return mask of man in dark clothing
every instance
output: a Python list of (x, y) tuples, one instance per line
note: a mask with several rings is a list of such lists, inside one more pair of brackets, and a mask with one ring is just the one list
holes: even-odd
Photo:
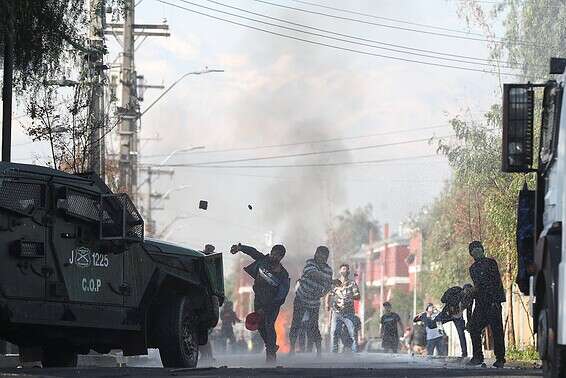
[(462, 353), (462, 357), (467, 357), (467, 344), (465, 334), (465, 329), (464, 310), (466, 310), (468, 321), (471, 317), (472, 302), (471, 291), (472, 285), (466, 284), (463, 288), (458, 286), (452, 287), (446, 290), (440, 301), (446, 305), (444, 307), (435, 320), (444, 323), (442, 324), (452, 321), (454, 324), (458, 333)]
[(489, 325), (493, 333), (494, 349), (496, 360), (493, 366), (500, 368), (504, 366), (505, 362), (505, 356), (504, 333), (502, 321), (502, 308), (501, 303), (506, 301), (506, 298), (496, 260), (486, 257), (482, 243), (478, 241), (473, 241), (469, 246), (469, 253), (475, 260), (469, 269), (470, 275), (474, 285), (474, 294), (475, 306), (470, 320), (468, 326), (472, 342), (473, 352), (473, 358), (467, 363), (471, 365), (479, 365), (483, 363), (484, 358), (482, 348), (482, 341), (481, 337), (483, 329)]
[(234, 254), (241, 252), (246, 254), (256, 261), (249, 265), (243, 269), (254, 279), (253, 290), (255, 295), (254, 300), (254, 310), (263, 317), (263, 321), (258, 331), (264, 341), (266, 349), (266, 361), (271, 363), (276, 361), (276, 353), (278, 348), (276, 341), (275, 323), (281, 306), (285, 301), (290, 285), (289, 275), (286, 269), (281, 265), (281, 261), (286, 252), (284, 245), (274, 245), (270, 254), (266, 255), (249, 246), (240, 244), (231, 246), (231, 253)]
[(396, 313), (392, 311), (392, 305), (388, 302), (384, 302), (383, 306), (384, 308), (384, 313), (382, 316), (380, 321), (381, 325), (381, 330), (382, 346), (386, 351), (390, 351), (393, 353), (397, 353), (399, 349), (399, 336), (398, 329), (401, 329), (402, 332), (404, 328), (400, 316)]
[(413, 327), (410, 334), (409, 345), (410, 343), (412, 355), (415, 353), (422, 356), (426, 350), (426, 328), (423, 322), (419, 320), (413, 323)]
[(236, 338), (233, 329), (234, 324), (240, 321), (233, 309), (233, 303), (230, 301), (226, 301), (220, 313), (220, 317), (222, 321), (221, 328), (221, 336), (223, 340), (224, 349), (228, 340), (232, 348), (235, 346)]
[(316, 345), (317, 352), (317, 356), (321, 356), (322, 351), (321, 344), (322, 339), (318, 325), (320, 304), (320, 299), (328, 293), (332, 287), (332, 268), (326, 263), (330, 252), (326, 246), (320, 246), (315, 251), (314, 258), (307, 260), (301, 277), (299, 280), (295, 296), (292, 323), (289, 333), (290, 347), (290, 353), (294, 354), (296, 341), (302, 326), (306, 322), (307, 328), (306, 328), (308, 340)]

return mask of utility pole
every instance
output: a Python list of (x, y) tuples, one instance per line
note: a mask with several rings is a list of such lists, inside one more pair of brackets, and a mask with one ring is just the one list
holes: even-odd
[[(3, 75), (2, 100), (3, 106), (2, 133), (2, 161), (7, 162), (11, 162), (11, 142), (12, 110), (13, 76), (14, 54), (14, 49), (13, 26), (12, 15), (8, 15), (8, 25), (6, 25), (4, 36), (4, 52)], [(11, 12), (10, 2), (9, 1), (8, 6)]]
[[(118, 130), (119, 138), (119, 167), (118, 182), (121, 190), (127, 192), (135, 203), (137, 203), (139, 138), (138, 122), (140, 118), (139, 103), (143, 98), (138, 97), (138, 76), (135, 69), (136, 36), (146, 38), (152, 36), (170, 37), (168, 24), (135, 24), (135, 0), (124, 0), (123, 24), (109, 23), (105, 25), (104, 34), (113, 35), (121, 44), (123, 48), (121, 65), (120, 83), (122, 87), (121, 102), (118, 108), (119, 126)], [(142, 85), (139, 89), (158, 88), (159, 86)], [(123, 37), (120, 41), (119, 36)]]
[(152, 183), (154, 175), (160, 176), (161, 175), (166, 175), (173, 176), (175, 170), (168, 168), (161, 168), (157, 166), (149, 166), (140, 168), (145, 171), (147, 176), (145, 182), (147, 182), (148, 188), (147, 209), (144, 211), (146, 228), (145, 232), (147, 236), (154, 236), (156, 232), (155, 220), (153, 218), (153, 210), (158, 210), (158, 208), (155, 208), (153, 204), (153, 199), (155, 196), (152, 191)]
[(135, 192), (134, 190), (137, 186), (137, 125), (136, 121), (137, 117), (137, 101), (135, 97), (135, 88), (134, 45), (134, 33), (135, 5), (134, 0), (124, 0), (123, 41), (123, 46), (121, 70), (121, 80), (122, 88), (119, 131), (120, 154), (119, 159), (119, 184), (120, 188), (128, 193), (136, 204)]
[(88, 60), (90, 81), (93, 86), (92, 90), (89, 144), (89, 170), (98, 174), (101, 179), (105, 181), (105, 149), (104, 136), (105, 128), (104, 93), (103, 80), (104, 62), (103, 62), (105, 46), (104, 47), (105, 0), (90, 0), (90, 27), (89, 31), (90, 47), (90, 51), (88, 55)]

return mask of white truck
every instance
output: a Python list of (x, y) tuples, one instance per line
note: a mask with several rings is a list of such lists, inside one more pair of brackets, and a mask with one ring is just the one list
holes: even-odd
[[(550, 80), (543, 84), (505, 84), (503, 98), (503, 127), (502, 168), (503, 172), (530, 173), (536, 176), (536, 186), (534, 190), (523, 189), (519, 194), (517, 232), (518, 272), (517, 283), (523, 293), (534, 296), (533, 314), (534, 328), (537, 334), (537, 348), (543, 363), (545, 377), (566, 377), (566, 245), (562, 242), (565, 236), (566, 210), (566, 98), (563, 94), (566, 81), (566, 59), (552, 58), (550, 62), (550, 73), (558, 75), (557, 80)], [(534, 125), (535, 113), (540, 111), (540, 125)], [(543, 93), (542, 99), (534, 93), (538, 91)]]

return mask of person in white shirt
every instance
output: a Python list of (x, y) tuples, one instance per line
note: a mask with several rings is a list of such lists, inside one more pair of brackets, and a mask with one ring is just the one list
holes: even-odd
[(444, 334), (442, 330), (442, 323), (437, 324), (436, 320), (437, 312), (435, 312), (435, 307), (432, 303), (428, 303), (425, 312), (415, 317), (414, 322), (421, 321), (425, 324), (426, 328), (427, 351), (427, 355), (433, 356), (435, 350), (439, 356), (445, 355), (443, 344), (443, 338)]

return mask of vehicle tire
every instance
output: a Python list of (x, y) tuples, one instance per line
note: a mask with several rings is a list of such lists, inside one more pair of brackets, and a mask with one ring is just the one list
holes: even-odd
[(549, 378), (561, 378), (566, 377), (566, 351), (561, 350), (561, 347), (557, 344), (556, 337), (557, 328), (556, 325), (556, 313), (555, 309), (550, 302), (548, 295), (543, 295), (542, 307), (539, 311), (537, 333), (537, 345), (540, 357), (542, 361), (544, 377)]
[(59, 367), (77, 367), (78, 357), (77, 353), (73, 350), (67, 349), (63, 347), (59, 346), (51, 346), (43, 348), (42, 365), (44, 368)]
[(197, 366), (199, 348), (197, 326), (197, 318), (190, 305), (188, 297), (182, 296), (175, 296), (163, 304), (163, 308), (160, 309), (155, 331), (161, 358), (163, 366), (167, 368), (193, 368)]

